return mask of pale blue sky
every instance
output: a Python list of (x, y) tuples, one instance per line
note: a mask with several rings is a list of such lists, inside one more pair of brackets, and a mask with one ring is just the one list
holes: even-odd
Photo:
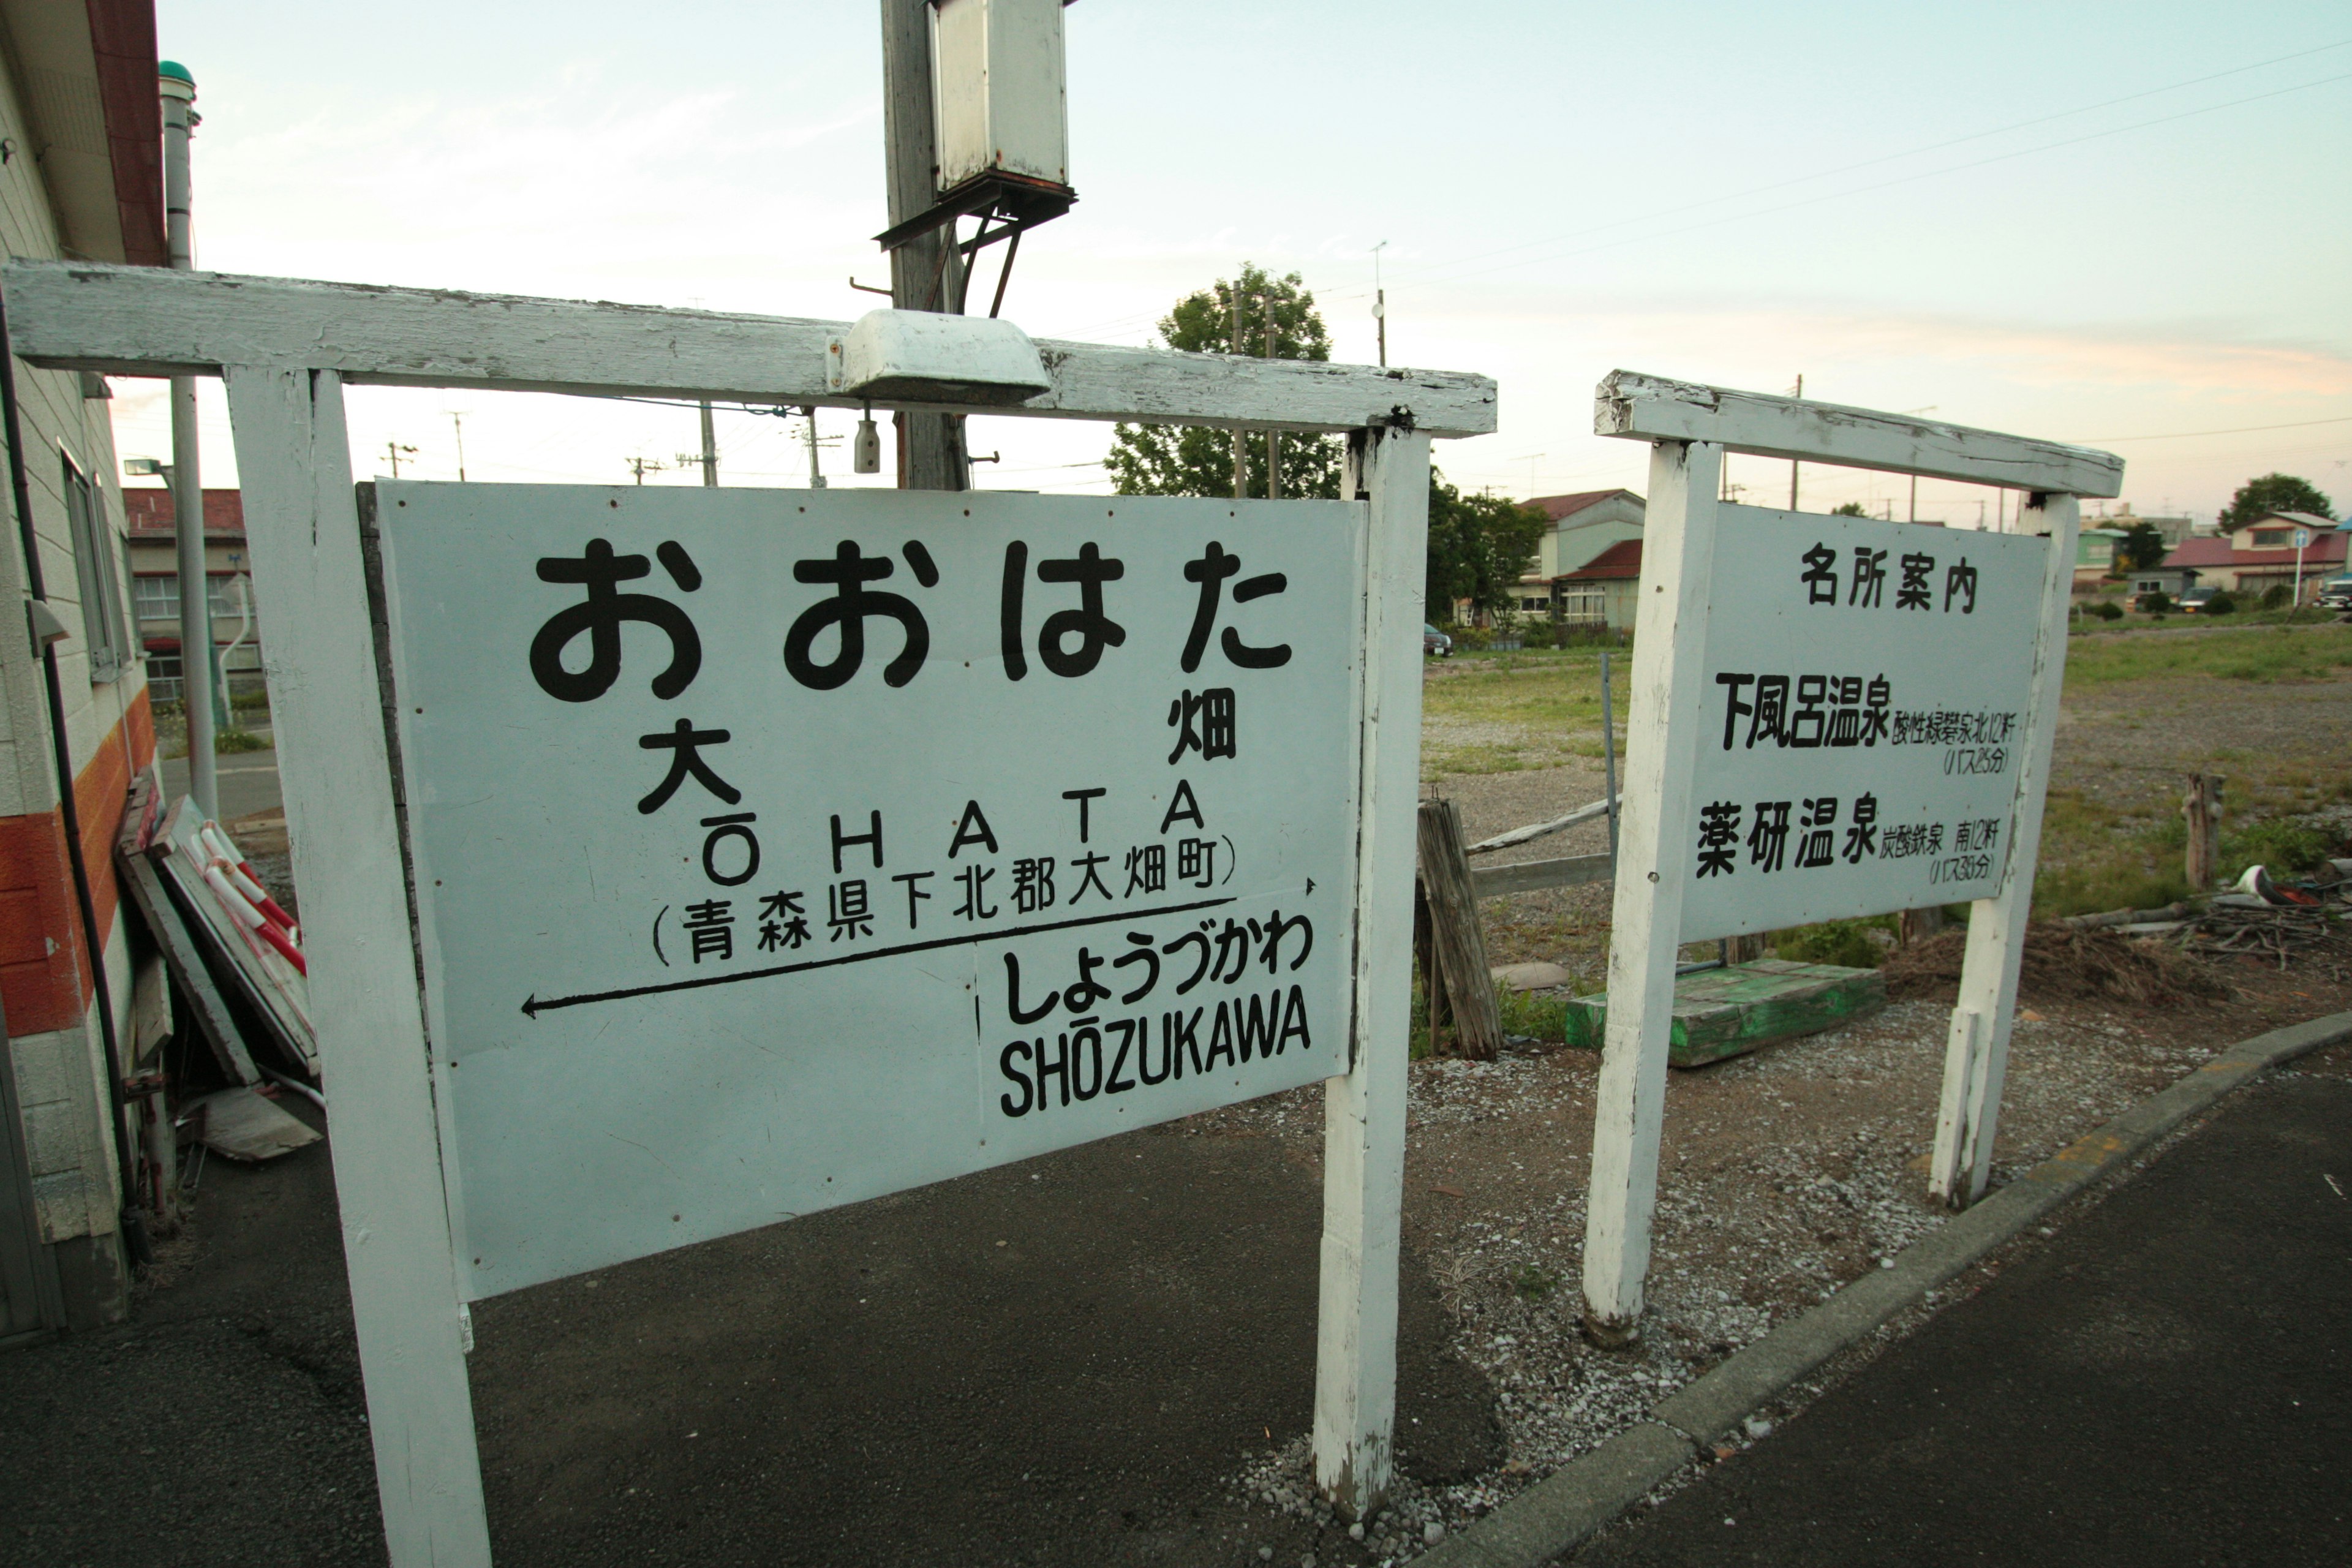
[[(2065, 439), (2109, 440), (2130, 460), (2129, 500), (2210, 513), (2247, 475), (2282, 467), (2352, 502), (2351, 16), (2339, 5), (1782, 5), (1082, 4), (1067, 14), (1074, 213), (1027, 240), (1004, 312), (1036, 334), (1140, 342), (1176, 294), (1252, 261), (1301, 273), (1321, 299), (1341, 358), (1372, 358), (1370, 246), (1385, 238), (1393, 362), (1493, 374), (1502, 384), (1503, 431), (1437, 453), (1456, 480), (1519, 494), (1642, 482), (1642, 453), (1589, 435), (1591, 384), (1617, 366), (1772, 391), (1803, 372), (1809, 395)], [(226, 269), (853, 317), (876, 301), (844, 282), (883, 279), (878, 29), (872, 4), (349, 7), (163, 0), (162, 44), (200, 83), (196, 224), (201, 264)], [(543, 399), (373, 391), (354, 395), (355, 445), (415, 444), (424, 474), (454, 470), (447, 407), (465, 407), (471, 478), (615, 480), (632, 454), (667, 458), (693, 444), (691, 415)], [(976, 421), (974, 447), (1005, 455), (984, 486), (1097, 488), (1101, 427)], [(746, 483), (804, 483), (805, 460), (780, 420), (722, 418), (727, 476)], [(135, 394), (119, 401), (126, 452), (161, 446), (161, 403)], [(1823, 472), (1808, 503), (1894, 496), (1895, 480)], [(1925, 509), (1973, 520), (1974, 491), (1927, 486)], [(1758, 461), (1738, 476), (1771, 493), (1787, 468)], [(225, 440), (207, 442), (210, 477), (231, 473)]]

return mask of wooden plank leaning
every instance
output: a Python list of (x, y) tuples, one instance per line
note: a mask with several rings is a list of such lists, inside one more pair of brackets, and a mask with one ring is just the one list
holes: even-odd
[[(1418, 808), (1419, 861), (1431, 928), (1431, 957), (1441, 974), (1454, 1021), (1455, 1053), (1474, 1059), (1492, 1061), (1500, 1051), (1502, 1030), (1476, 905), (1477, 894), (1465, 856), (1459, 810), (1451, 800), (1422, 800)], [(1437, 976), (1425, 974), (1424, 984), (1433, 989)]]
[(2010, 532), (2048, 535), (2037, 649), (2016, 790), (2016, 807), (2006, 865), (1995, 897), (1972, 903), (1958, 995), (1950, 1027), (1931, 1169), (1930, 1194), (1958, 1208), (1981, 1196), (1990, 1180), (1993, 1144), (2005, 1071), (2063, 682), (2081, 508), (2073, 494), (2035, 494), (2020, 509)]
[(1599, 1343), (1622, 1343), (1639, 1321), (1650, 1244), (1686, 861), (1681, 847), (1691, 841), (1697, 725), (1670, 726), (1668, 714), (1697, 711), (1702, 699), (1706, 626), (1722, 449), (1713, 444), (1663, 440), (1653, 445), (1644, 551), (1629, 692), (1625, 775), (1608, 969), (1608, 1012), (1598, 1090), (1583, 1268), (1586, 1330)]
[(1398, 1295), (1411, 1005), (1412, 906), (1423, 680), (1421, 638), (1426, 545), (1429, 437), (1425, 432), (1391, 427), (1364, 430), (1351, 437), (1341, 493), (1369, 498), (1360, 795), (1357, 961), (1349, 1072), (1326, 1081), (1326, 1156), (1313, 1444), (1316, 1485), (1324, 1497), (1352, 1518), (1363, 1518), (1384, 1500), (1392, 1479)]
[(266, 667), (295, 868), (310, 952), (335, 957), (316, 964), (310, 980), (325, 1085), (334, 1106), (331, 1154), (386, 1537), (393, 1563), (488, 1568), (489, 1550), (465, 1357), (469, 1333), (458, 1290), (440, 1163), (433, 1090), (370, 625), (340, 379), (332, 371), (228, 366), (226, 383), (257, 598), (272, 609)]
[(1609, 880), (1613, 874), (1614, 858), (1607, 851), (1496, 867), (1478, 868), (1471, 872), (1473, 889), (1478, 899)]

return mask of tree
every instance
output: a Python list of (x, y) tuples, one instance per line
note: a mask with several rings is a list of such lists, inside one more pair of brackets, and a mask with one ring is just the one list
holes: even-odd
[[(1276, 358), (1324, 362), (1329, 359), (1329, 337), (1312, 297), (1296, 271), (1278, 279), (1245, 261), (1238, 279), (1221, 279), (1180, 300), (1157, 328), (1166, 348), (1186, 352), (1233, 353), (1234, 301), (1241, 301), (1241, 353), (1265, 356), (1267, 301), (1273, 304)], [(1234, 493), (1231, 431), (1120, 423), (1105, 466), (1119, 494), (1231, 498)], [(1285, 498), (1338, 499), (1343, 451), (1340, 437), (1282, 436), (1282, 491)], [(1249, 494), (1261, 498), (1267, 493), (1267, 436), (1248, 434), (1245, 460)]]
[(1433, 620), (1447, 619), (1456, 601), (1470, 600), (1473, 611), (1496, 612), (1511, 607), (1514, 588), (1534, 556), (1550, 520), (1538, 509), (1489, 495), (1463, 495), (1433, 468), (1431, 475), (1429, 536), (1425, 582), (1428, 613)]
[(1866, 518), (1868, 514), (1862, 503), (1852, 501), (1838, 505), (1830, 515)]
[(2125, 538), (2118, 542), (2116, 552), (2116, 564), (2124, 571), (2132, 571), (2151, 568), (2160, 563), (2168, 550), (2160, 531), (2154, 524), (2145, 521), (2135, 521), (2125, 532)]
[(2255, 521), (2271, 512), (2299, 511), (2331, 519), (2335, 515), (2330, 499), (2305, 479), (2274, 472), (2249, 481), (2237, 490), (2229, 507), (2220, 514), (2219, 526), (2225, 532)]

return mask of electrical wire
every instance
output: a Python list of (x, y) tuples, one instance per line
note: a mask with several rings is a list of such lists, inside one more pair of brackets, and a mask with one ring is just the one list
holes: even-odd
[[(1732, 201), (1742, 200), (1822, 179), (1904, 160), (2106, 109), (2352, 46), (2352, 38), (2146, 89), (2094, 103), (1973, 132), (1897, 153), (1885, 154), (1734, 193), (1704, 198), (1696, 202), (1544, 239), (1532, 240), (1416, 268), (1410, 265), (1397, 268), (1391, 276), (1425, 279), (1440, 269), (1551, 244), (1564, 243), (1634, 223), (1650, 221)], [(2000, 156), (2008, 157), (2046, 148), (2034, 148)], [(2134, 125), (2092, 134), (2103, 136)], [(1945, 171), (1925, 171), (1912, 179)], [(2044, 147), (2062, 147), (2072, 142), (2059, 142)], [(2162, 119), (2137, 124), (2163, 123)], [(1963, 169), (1975, 164), (1955, 165)]]
[(2157, 435), (2127, 436), (2110, 436), (2077, 438), (2081, 444), (2194, 438), (2203, 437), (2302, 428), (2335, 424), (2352, 423), (2352, 415), (2284, 424)]
[[(1728, 202), (1748, 199), (1776, 191), (2074, 117), (2352, 46), (2350, 38), (2304, 50), (1932, 143), (1592, 227), (1412, 268), (1399, 268), (1391, 277), (1423, 282), (1482, 276), (1505, 268), (1482, 268), (1467, 273), (1453, 270), (1482, 260), (1556, 245)], [(1972, 161), (1757, 211), (1727, 215), (1656, 235), (1629, 237), (1569, 254), (1582, 255), (1614, 245), (1664, 237), (1725, 222), (1765, 216), (2039, 153), (2212, 112), (2347, 79), (2337, 76)], [(1142, 312), (1108, 319), (1073, 330), (1073, 335), (1084, 336), (1150, 320), (1158, 312)], [(1370, 297), (1369, 289), (1323, 295), (1322, 304), (1343, 302)]]

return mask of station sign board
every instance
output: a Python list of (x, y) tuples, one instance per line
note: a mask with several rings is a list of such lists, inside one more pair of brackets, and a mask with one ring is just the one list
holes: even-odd
[(1680, 940), (1697, 941), (1991, 897), (2011, 850), (2049, 543), (2041, 538), (1719, 505), (1704, 634), (1702, 699)]
[(462, 1290), (476, 1299), (1311, 1082), (1348, 1070), (1359, 801), (1366, 509), (1361, 503), (939, 493), (377, 483), (374, 521), (443, 1154)]

